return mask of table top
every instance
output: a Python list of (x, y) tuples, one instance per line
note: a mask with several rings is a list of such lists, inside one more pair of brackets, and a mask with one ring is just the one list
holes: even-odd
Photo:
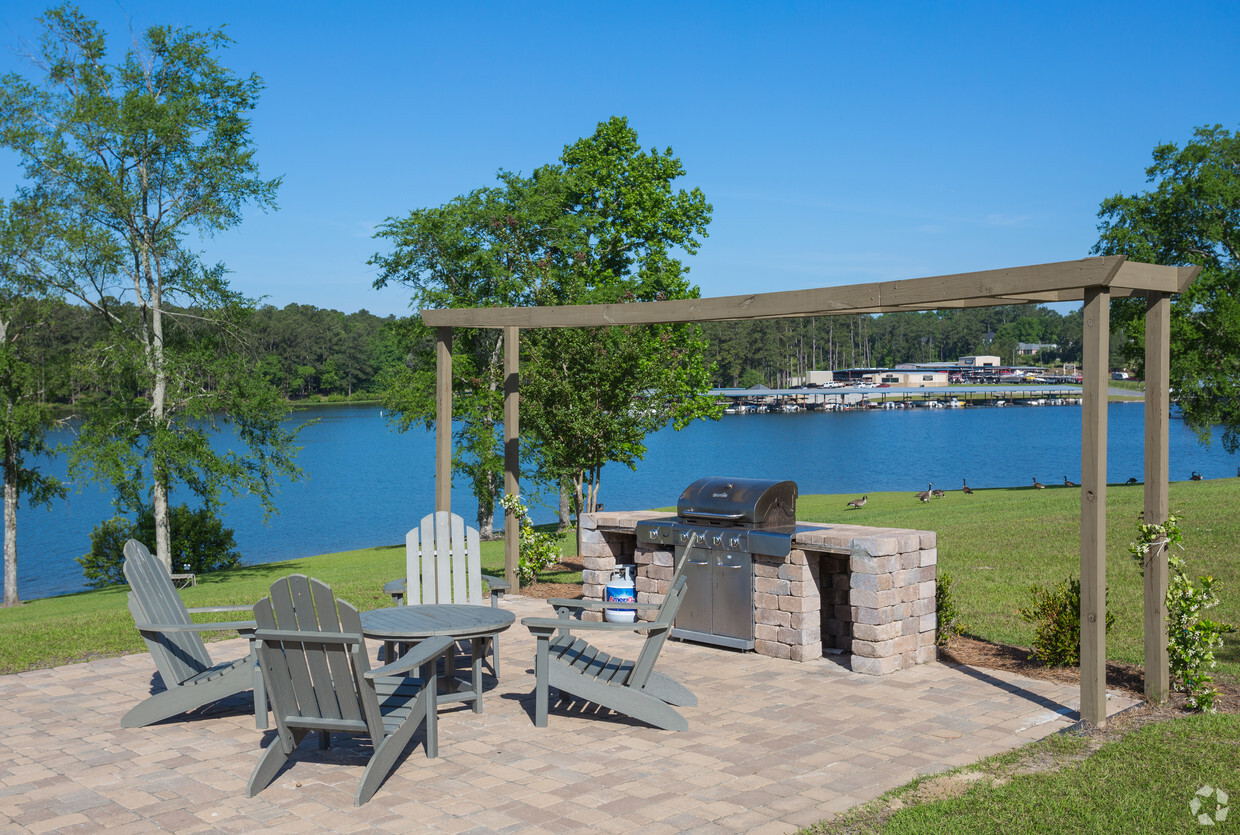
[(456, 638), (466, 638), (498, 633), (510, 627), (516, 619), (512, 612), (492, 606), (461, 604), (423, 604), (382, 608), (361, 613), (362, 632), (366, 637), (395, 640), (450, 636)]

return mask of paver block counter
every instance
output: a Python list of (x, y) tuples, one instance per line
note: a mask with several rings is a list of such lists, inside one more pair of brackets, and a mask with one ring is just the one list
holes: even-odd
[[(935, 532), (850, 525), (818, 525), (819, 529), (794, 536), (791, 553), (785, 558), (753, 555), (755, 652), (799, 662), (823, 657), (824, 652), (849, 652), (853, 671), (877, 676), (934, 660), (937, 539)], [(674, 573), (673, 550), (637, 543), (635, 529), (640, 520), (668, 517), (665, 511), (621, 511), (582, 515), (583, 597), (600, 600), (616, 565), (636, 564), (635, 584), (638, 602), (661, 604)]]

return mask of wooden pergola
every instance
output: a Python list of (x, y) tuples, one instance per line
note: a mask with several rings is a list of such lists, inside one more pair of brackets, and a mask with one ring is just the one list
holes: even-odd
[[(454, 327), (504, 329), (504, 383), (505, 492), (519, 493), (519, 331), (524, 328), (591, 327), (863, 314), (1058, 302), (1083, 302), (1084, 317), (1080, 564), (1081, 576), (1081, 718), (1094, 725), (1105, 724), (1105, 612), (1107, 403), (1110, 299), (1139, 296), (1146, 299), (1146, 350), (1144, 519), (1157, 524), (1167, 520), (1169, 469), (1169, 343), (1171, 295), (1181, 293), (1200, 271), (1200, 267), (1171, 267), (1128, 261), (1125, 256), (1107, 256), (1047, 264), (877, 283), (724, 297), (597, 305), (421, 310), (422, 321), (437, 330), (436, 510), (450, 510), (452, 390), (451, 346)], [(1168, 570), (1165, 548), (1152, 548), (1144, 574), (1145, 691), (1148, 698), (1159, 702), (1168, 696), (1169, 682), (1165, 612)], [(518, 528), (510, 514), (506, 515), (506, 577), (514, 584), (518, 550)]]

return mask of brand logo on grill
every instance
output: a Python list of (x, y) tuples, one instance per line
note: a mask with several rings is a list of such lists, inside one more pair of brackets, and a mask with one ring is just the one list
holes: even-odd
[(712, 496), (714, 498), (727, 498), (729, 493), (725, 492), (721, 492), (713, 493)]

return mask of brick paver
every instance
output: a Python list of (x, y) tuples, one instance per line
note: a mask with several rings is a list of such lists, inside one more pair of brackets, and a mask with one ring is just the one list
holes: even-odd
[[(532, 726), (533, 640), (519, 624), (503, 636), (503, 682), (488, 679), (483, 714), (447, 705), (440, 712), (440, 757), (427, 760), (420, 735), (370, 803), (358, 810), (351, 802), (370, 748), (360, 740), (337, 738), (325, 753), (308, 739), (271, 786), (251, 800), (243, 796), (249, 775), (270, 732), (258, 732), (241, 696), (153, 727), (120, 729), (120, 717), (158, 680), (146, 654), (0, 677), (0, 829), (6, 832), (93, 831), (116, 826), (125, 831), (431, 831), (448, 833), (609, 831), (789, 832), (865, 801), (920, 775), (941, 771), (1039, 738), (1075, 722), (1079, 691), (1073, 686), (932, 663), (877, 677), (851, 673), (836, 656), (803, 664), (676, 641), (665, 646), (659, 665), (698, 695), (699, 706), (683, 709), (691, 729), (668, 733), (593, 707), (554, 706), (546, 729)], [(503, 603), (520, 617), (548, 614), (545, 602), (513, 595)], [(245, 651), (242, 640), (210, 644), (212, 655), (223, 660)], [(607, 646), (632, 658), (639, 638), (608, 635)], [(1123, 697), (1107, 700), (1112, 713), (1132, 704)]]

